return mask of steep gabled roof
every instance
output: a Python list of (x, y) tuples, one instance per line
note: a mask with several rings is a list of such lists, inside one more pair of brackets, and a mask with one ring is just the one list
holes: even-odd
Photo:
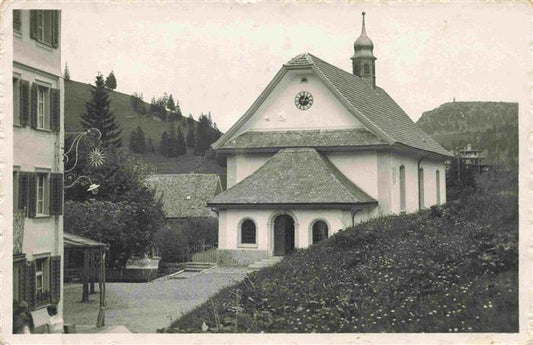
[(324, 147), (339, 147), (370, 146), (385, 145), (386, 143), (368, 130), (364, 129), (337, 129), (329, 130), (295, 130), (273, 131), (247, 131), (228, 141), (222, 145), (221, 149), (238, 149), (269, 148), (311, 147), (317, 148)]
[(391, 145), (398, 144), (446, 156), (452, 155), (414, 123), (409, 117), (385, 91), (378, 87), (374, 88), (359, 77), (334, 66), (306, 52), (295, 57), (285, 64), (258, 99), (239, 121), (223, 136), (217, 142), (213, 144), (213, 148), (220, 149), (228, 140), (232, 138), (245, 121), (253, 115), (261, 103), (289, 69), (312, 68), (333, 93), (357, 119), (379, 138)]
[(216, 194), (220, 193), (222, 189), (219, 176), (215, 174), (161, 174), (159, 175), (150, 175), (147, 181), (148, 185), (155, 189), (156, 193), (156, 198), (162, 197), (163, 209), (164, 214), (168, 218), (203, 217), (207, 217), (211, 215), (211, 211), (206, 203), (213, 198)]
[(345, 176), (325, 157), (312, 148), (292, 148), (280, 150), (255, 172), (216, 197), (208, 203), (222, 208), (233, 205), (262, 206), (274, 204), (306, 205), (310, 206), (327, 204), (351, 206), (357, 204), (377, 204), (377, 201), (364, 192)]

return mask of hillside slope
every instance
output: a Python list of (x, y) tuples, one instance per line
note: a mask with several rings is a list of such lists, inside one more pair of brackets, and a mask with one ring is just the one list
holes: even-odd
[[(215, 173), (220, 175), (224, 186), (225, 184), (225, 168), (217, 163), (216, 160), (207, 160), (203, 162), (188, 149), (188, 153), (181, 156), (170, 158), (159, 155), (158, 151), (163, 131), (168, 131), (171, 124), (149, 114), (142, 115), (135, 112), (130, 101), (130, 95), (110, 90), (108, 93), (111, 109), (122, 132), (122, 141), (124, 146), (128, 145), (130, 133), (139, 126), (143, 129), (146, 140), (151, 137), (156, 153), (149, 152), (140, 156), (155, 165), (158, 173), (188, 173), (192, 172)], [(86, 110), (85, 103), (91, 99), (91, 85), (71, 80), (65, 80), (65, 132), (81, 131), (80, 117)], [(185, 137), (189, 130), (198, 126), (198, 121), (190, 122), (187, 118), (183, 117), (174, 123), (177, 131), (180, 127)], [(146, 109), (150, 109), (150, 104), (145, 103)]]
[(417, 124), (443, 146), (452, 151), (469, 143), (475, 148), (485, 150), (488, 162), (499, 165), (507, 169), (516, 171), (518, 166), (518, 104), (502, 102), (453, 102), (443, 104), (437, 108), (423, 113)]
[(414, 332), (518, 332), (518, 201), (516, 192), (499, 192), (497, 178), (495, 183), (484, 190), (471, 194), (462, 201), (408, 215), (399, 215), (377, 218), (337, 233), (327, 240), (287, 256), (278, 264), (251, 274), (242, 282), (223, 290), (202, 305), (160, 331), (167, 332), (258, 332), (287, 333), (334, 332), (347, 333)]

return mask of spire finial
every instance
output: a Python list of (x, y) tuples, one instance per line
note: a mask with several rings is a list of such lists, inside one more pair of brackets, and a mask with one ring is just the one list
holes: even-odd
[(365, 23), (365, 16), (366, 12), (363, 11), (362, 14), (362, 35), (363, 33), (366, 34)]

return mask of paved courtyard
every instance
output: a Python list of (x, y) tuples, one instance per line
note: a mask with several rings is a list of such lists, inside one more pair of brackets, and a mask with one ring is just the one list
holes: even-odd
[[(219, 267), (187, 279), (176, 279), (160, 280), (147, 283), (106, 283), (106, 300), (105, 325), (124, 325), (131, 331), (135, 333), (155, 333), (156, 329), (166, 327), (174, 320), (204, 302), (222, 288), (244, 279), (249, 270), (245, 268), (229, 268)], [(95, 294), (90, 295), (90, 303), (81, 303), (82, 288), (81, 284), (73, 284), (64, 286), (64, 322), (79, 325), (95, 325), (99, 309), (99, 300), (98, 287)]]

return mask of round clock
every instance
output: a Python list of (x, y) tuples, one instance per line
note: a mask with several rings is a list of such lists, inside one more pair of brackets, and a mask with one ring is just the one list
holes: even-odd
[(306, 110), (310, 108), (312, 106), (313, 102), (313, 97), (310, 92), (304, 91), (300, 91), (295, 97), (295, 101), (294, 101), (297, 108), (301, 110)]

